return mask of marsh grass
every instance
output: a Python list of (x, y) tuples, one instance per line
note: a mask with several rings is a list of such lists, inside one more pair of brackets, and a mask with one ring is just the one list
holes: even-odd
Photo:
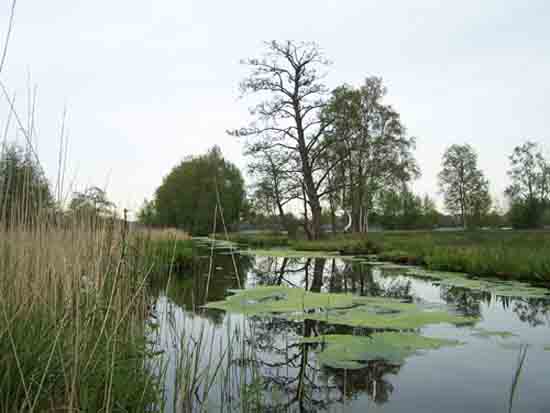
[[(292, 249), (303, 251), (338, 251), (343, 254), (360, 255), (378, 254), (379, 259), (402, 264), (423, 265), (430, 269), (443, 271), (464, 272), (480, 276), (498, 277), (508, 279), (519, 279), (536, 283), (546, 284), (550, 283), (550, 232), (546, 231), (456, 231), (448, 232), (426, 231), (388, 231), (365, 234), (338, 235), (315, 241), (300, 240), (289, 242)], [(249, 245), (254, 245), (254, 241), (249, 241)]]
[(45, 213), (31, 225), (3, 225), (0, 230), (0, 395), (0, 412), (39, 411), (146, 411), (159, 406), (160, 380), (147, 365), (153, 357), (151, 344), (146, 337), (149, 302), (146, 290), (151, 267), (146, 255), (141, 254), (145, 244), (141, 237), (129, 234), (123, 222), (98, 218), (91, 227), (89, 221), (70, 220), (59, 226)]

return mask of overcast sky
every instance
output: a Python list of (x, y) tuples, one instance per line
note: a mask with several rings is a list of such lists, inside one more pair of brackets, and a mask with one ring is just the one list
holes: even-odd
[[(492, 193), (500, 195), (507, 184), (508, 156), (514, 147), (529, 138), (550, 147), (550, 3), (546, 0), (381, 1), (283, 0), (272, 1), (152, 0), (54, 0), (50, 1), (18, 0), (13, 34), (6, 65), (0, 77), (17, 96), (19, 112), (25, 114), (28, 79), (38, 87), (37, 134), (39, 152), (49, 177), (56, 177), (60, 125), (64, 106), (68, 107), (69, 173), (80, 189), (88, 185), (106, 186), (110, 197), (120, 206), (136, 210), (146, 196), (150, 198), (166, 173), (185, 156), (200, 153), (217, 143), (226, 157), (242, 168), (246, 165), (240, 141), (225, 134), (225, 130), (247, 125), (250, 101), (239, 99), (238, 84), (246, 72), (238, 60), (260, 54), (263, 40), (314, 40), (333, 62), (326, 83), (332, 88), (344, 82), (358, 86), (369, 75), (383, 76), (388, 90), (387, 102), (397, 107), (410, 134), (418, 138), (416, 154), (423, 176), (415, 184), (415, 191), (435, 195), (442, 153), (450, 144), (469, 142), (478, 152), (480, 165), (490, 180)], [(5, 38), (11, 0), (0, 0), (0, 40)], [(8, 110), (4, 101), (0, 105), (0, 127), (4, 126)]]

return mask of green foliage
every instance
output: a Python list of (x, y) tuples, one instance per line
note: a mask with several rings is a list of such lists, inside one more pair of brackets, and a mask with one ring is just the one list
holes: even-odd
[(459, 324), (473, 323), (476, 319), (452, 314), (443, 308), (429, 308), (413, 303), (409, 303), (396, 299), (381, 297), (361, 297), (345, 294), (315, 293), (298, 288), (280, 287), (269, 286), (233, 291), (235, 294), (222, 301), (208, 303), (205, 308), (214, 308), (249, 315), (269, 315), (277, 312), (281, 317), (296, 321), (311, 320), (322, 321), (332, 324), (359, 327), (402, 329), (414, 329), (430, 324), (444, 323)]
[(157, 214), (155, 206), (155, 202), (145, 199), (143, 204), (138, 211), (137, 215), (137, 219), (139, 223), (150, 226), (157, 224)]
[(106, 217), (114, 215), (115, 204), (109, 200), (105, 191), (98, 187), (92, 186), (81, 192), (74, 192), (69, 206), (69, 210), (80, 217), (88, 218), (93, 217)]
[(434, 201), (427, 195), (423, 198), (413, 193), (405, 187), (403, 191), (387, 190), (382, 190), (377, 198), (375, 203), (376, 208), (370, 219), (374, 223), (379, 223), (383, 228), (388, 230), (401, 229), (431, 229), (437, 225), (439, 217)]
[[(244, 182), (240, 172), (234, 164), (225, 160), (218, 147), (214, 147), (206, 155), (189, 158), (172, 169), (156, 192), (154, 208), (155, 214), (155, 222), (160, 225), (183, 229), (196, 235), (212, 233), (214, 216), (216, 209), (218, 192), (226, 225), (231, 225), (238, 222), (245, 198)], [(222, 228), (220, 218), (218, 214), (218, 228)]]
[[(384, 259), (404, 263), (412, 263), (426, 265), (429, 269), (474, 274), (480, 276), (523, 279), (531, 281), (550, 281), (550, 257), (548, 253), (550, 246), (550, 233), (544, 232), (496, 231), (454, 231), (452, 232), (399, 232), (370, 234), (370, 238), (380, 245)], [(396, 251), (400, 253), (392, 257), (391, 251)], [(408, 257), (407, 262), (398, 257)]]
[(444, 154), (443, 159), (443, 168), (438, 177), (441, 190), (444, 194), (445, 205), (448, 211), (459, 217), (464, 227), (478, 227), (491, 208), (491, 201), (488, 182), (477, 165), (477, 155), (471, 146), (467, 144), (465, 145), (453, 145), (448, 148)]
[[(386, 89), (381, 78), (373, 76), (366, 78), (365, 83), (359, 88), (344, 85), (335, 89), (329, 102), (323, 110), (322, 118), (330, 120), (330, 126), (325, 134), (325, 144), (328, 148), (325, 157), (331, 160), (338, 160), (339, 164), (329, 170), (329, 188), (335, 192), (330, 202), (350, 211), (354, 232), (364, 232), (366, 225), (366, 217), (374, 205), (376, 199), (384, 188), (400, 188), (420, 173), (412, 152), (415, 146), (415, 138), (407, 136), (406, 131), (399, 114), (393, 107), (384, 103)], [(341, 195), (337, 195), (343, 186), (347, 190)]]
[(16, 145), (10, 145), (2, 149), (0, 160), (0, 221), (15, 223), (20, 222), (29, 217), (36, 217), (38, 213), (47, 211), (55, 205), (48, 181), (46, 179), (40, 166), (31, 153)]
[(477, 327), (472, 329), (473, 331), (473, 336), (481, 338), (486, 338), (497, 337), (501, 339), (505, 339), (510, 338), (515, 336), (517, 335), (507, 331), (492, 331)]
[(308, 241), (304, 240), (292, 242), (291, 244), (293, 248), (302, 251), (337, 251), (344, 255), (364, 255), (375, 254), (380, 251), (380, 247), (373, 241), (363, 236), (357, 237), (342, 237), (328, 238), (316, 241)]
[(510, 213), (510, 219), (513, 225), (518, 228), (533, 228), (540, 227), (544, 222), (545, 214), (549, 213), (550, 209), (550, 161), (545, 158), (537, 143), (527, 141), (525, 144), (515, 147), (513, 153), (510, 157), (511, 167), (508, 173), (512, 181), (510, 186), (506, 189), (506, 193), (512, 201), (512, 205)]
[[(280, 246), (287, 246), (289, 242), (288, 236), (283, 234), (277, 233), (273, 233), (264, 232), (260, 233), (250, 234), (237, 233), (233, 233), (229, 234), (229, 240), (238, 244), (244, 245), (255, 248), (262, 248)], [(218, 238), (224, 238), (224, 235), (218, 235)]]

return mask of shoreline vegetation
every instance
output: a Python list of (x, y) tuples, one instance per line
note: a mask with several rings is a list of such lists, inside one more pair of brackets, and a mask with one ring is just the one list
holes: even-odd
[(162, 390), (151, 340), (153, 336), (150, 321), (151, 298), (147, 292), (149, 279), (155, 264), (148, 253), (151, 243), (142, 233), (129, 231), (126, 222), (111, 219), (73, 220), (58, 225), (46, 216), (40, 216), (34, 225), (11, 224), (0, 228), (0, 363), (0, 401), (1, 411), (147, 411), (162, 401)]
[(457, 231), (447, 232), (425, 231), (389, 231), (364, 234), (355, 234), (330, 236), (316, 241), (290, 239), (284, 235), (276, 233), (247, 234), (237, 233), (230, 234), (230, 240), (253, 248), (285, 247), (295, 251), (313, 252), (318, 251), (337, 252), (343, 255), (376, 255), (379, 260), (398, 264), (422, 266), (432, 270), (466, 273), (477, 276), (494, 277), (506, 280), (521, 280), (536, 284), (550, 285), (550, 231)]

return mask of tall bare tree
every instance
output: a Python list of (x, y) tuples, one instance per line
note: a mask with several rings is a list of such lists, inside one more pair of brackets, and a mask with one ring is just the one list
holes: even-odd
[(252, 155), (277, 148), (295, 169), (294, 180), (301, 183), (305, 192), (304, 202), (311, 212), (311, 219), (309, 231), (311, 238), (317, 239), (321, 234), (321, 217), (322, 211), (321, 200), (324, 195), (328, 174), (325, 167), (321, 167), (321, 157), (329, 144), (323, 137), (327, 124), (319, 114), (326, 102), (327, 88), (322, 82), (323, 70), (329, 63), (316, 43), (284, 41), (286, 42), (271, 41), (265, 43), (265, 53), (259, 58), (251, 58), (242, 62), (251, 68), (251, 74), (240, 83), (242, 92), (260, 95), (261, 100), (250, 112), (254, 119), (250, 126), (228, 133), (239, 136), (247, 136), (253, 138), (248, 153)]

